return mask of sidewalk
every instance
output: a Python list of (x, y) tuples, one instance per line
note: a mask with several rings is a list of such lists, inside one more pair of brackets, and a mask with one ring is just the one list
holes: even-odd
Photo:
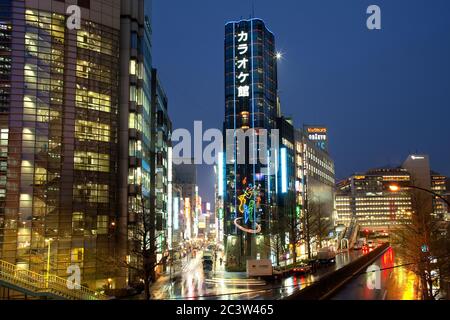
[(172, 273), (170, 269), (172, 266), (168, 266), (166, 271), (163, 273), (158, 275), (157, 280), (150, 285), (150, 290), (152, 299), (162, 299), (157, 296), (161, 296), (163, 292), (166, 292), (170, 290), (172, 286), (171, 279), (173, 283), (180, 278), (188, 265), (190, 260), (183, 259), (180, 261), (181, 265), (177, 263), (173, 267)]

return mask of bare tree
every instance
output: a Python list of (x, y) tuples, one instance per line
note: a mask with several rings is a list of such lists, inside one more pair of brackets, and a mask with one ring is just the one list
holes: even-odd
[(413, 211), (409, 213), (410, 219), (407, 219), (396, 232), (392, 235), (391, 240), (396, 247), (398, 252), (405, 260), (408, 264), (408, 269), (415, 273), (420, 280), (422, 292), (422, 298), (425, 300), (434, 300), (439, 293), (436, 285), (439, 277), (448, 276), (449, 267), (448, 242), (445, 228), (442, 228), (442, 222), (437, 219), (432, 215), (431, 196), (424, 192), (419, 190), (410, 190)]
[(274, 252), (276, 257), (276, 265), (280, 267), (280, 257), (284, 252), (284, 247), (285, 243), (284, 239), (286, 220), (284, 217), (279, 217), (279, 218), (271, 222), (270, 227), (270, 246), (271, 252)]
[(301, 221), (302, 221), (302, 227), (301, 225), (302, 233), (302, 239), (305, 243), (308, 257), (308, 259), (312, 259), (311, 241), (311, 237), (310, 220), (310, 214), (308, 209), (307, 207), (304, 211)]
[[(329, 234), (333, 229), (333, 225), (332, 220), (329, 213), (326, 213), (321, 202), (319, 198), (313, 198), (313, 200), (308, 202), (307, 214), (307, 224), (306, 229), (308, 241), (311, 242), (311, 238), (315, 238), (319, 248), (322, 248), (322, 242), (328, 238)], [(312, 245), (309, 243), (309, 247)]]
[(140, 207), (135, 210), (134, 216), (135, 223), (130, 241), (131, 248), (130, 249), (131, 255), (135, 257), (135, 261), (131, 262), (126, 262), (125, 266), (134, 272), (135, 277), (138, 277), (144, 281), (144, 289), (145, 299), (148, 300), (151, 298), (150, 289), (151, 281), (156, 280), (155, 268), (158, 266), (166, 263), (167, 257), (168, 256), (162, 255), (161, 259), (157, 260), (157, 252), (162, 250), (162, 244), (158, 245), (157, 240), (159, 235), (156, 231), (156, 218), (150, 207), (145, 205), (143, 198), (140, 203)]
[(99, 255), (98, 259), (107, 269), (110, 274), (117, 274), (125, 269), (129, 275), (129, 279), (132, 284), (138, 281), (142, 281), (144, 285), (144, 293), (146, 301), (151, 299), (150, 286), (152, 281), (156, 278), (155, 269), (157, 266), (165, 264), (168, 257), (164, 255), (158, 261), (157, 256), (157, 252), (164, 249), (162, 245), (158, 245), (158, 240), (159, 235), (156, 231), (156, 222), (155, 215), (151, 213), (150, 207), (144, 205), (144, 200), (139, 201), (139, 206), (134, 210), (130, 219), (133, 223), (129, 228), (127, 233), (130, 256), (130, 259), (126, 260), (122, 257), (113, 258)]
[[(289, 216), (285, 218), (286, 229), (289, 233), (289, 239), (291, 244), (293, 244), (293, 259), (294, 265), (297, 261), (297, 255), (296, 246), (303, 242), (307, 243), (308, 249), (309, 238), (305, 236), (307, 235), (307, 230), (303, 227), (307, 225), (300, 215), (300, 212), (297, 213), (294, 208), (289, 214)], [(309, 248), (307, 252), (309, 253)]]

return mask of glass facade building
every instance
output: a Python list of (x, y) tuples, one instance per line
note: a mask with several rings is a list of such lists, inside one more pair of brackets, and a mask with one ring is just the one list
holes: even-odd
[[(308, 249), (313, 253), (318, 245), (318, 234), (320, 234), (320, 238), (326, 238), (330, 232), (334, 231), (335, 219), (334, 211), (335, 185), (335, 171), (334, 162), (327, 150), (328, 142), (325, 137), (319, 141), (317, 134), (311, 135), (312, 131), (316, 132), (319, 131), (326, 134), (327, 129), (323, 127), (316, 127), (306, 126), (301, 129), (296, 129), (295, 134), (295, 174), (296, 210), (299, 221), (298, 225), (301, 230), (306, 232), (308, 236), (310, 244), (310, 248), (306, 247), (304, 241), (296, 242), (297, 257), (306, 254)], [(320, 219), (323, 223), (319, 224)]]
[(65, 277), (69, 266), (75, 264), (80, 266), (83, 284), (97, 286), (111, 276), (98, 256), (113, 256), (115, 247), (116, 191), (118, 100), (118, 73), (119, 55), (120, 1), (81, 1), (81, 28), (72, 30), (66, 27), (66, 5), (64, 1), (13, 1), (0, 1), (1, 11), (0, 55), (2, 60), (0, 69), (1, 103), (0, 123), (2, 155), (2, 172), (0, 198), (0, 259), (40, 273), (48, 272)]
[[(258, 258), (270, 258), (270, 236), (269, 223), (273, 212), (272, 207), (276, 204), (275, 183), (275, 176), (267, 173), (269, 165), (257, 161), (258, 148), (254, 147), (259, 135), (259, 129), (268, 129), (268, 138), (267, 149), (271, 150), (271, 129), (275, 129), (278, 113), (277, 64), (275, 48), (275, 38), (272, 32), (266, 28), (265, 24), (260, 18), (227, 23), (225, 27), (225, 110), (224, 131), (231, 130), (235, 133), (239, 131), (246, 135), (245, 152), (237, 147), (237, 138), (229, 137), (226, 133), (225, 150), (226, 164), (223, 184), (224, 188), (223, 200), (224, 206), (224, 242), (227, 255), (226, 266), (228, 270), (244, 270), (247, 257)], [(239, 153), (243, 154), (245, 158), (245, 163), (238, 163)]]
[(412, 211), (412, 201), (410, 193), (407, 189), (394, 193), (389, 190), (388, 186), (393, 183), (403, 186), (408, 186), (411, 182), (411, 177), (407, 170), (402, 168), (379, 168), (360, 174), (356, 174), (338, 183), (336, 194), (336, 207), (339, 223), (348, 226), (353, 220), (362, 227), (373, 229), (385, 229), (389, 227), (401, 227), (409, 222)]
[(156, 241), (155, 247), (157, 261), (161, 261), (161, 259), (167, 258), (169, 246), (168, 239), (172, 237), (173, 220), (172, 209), (172, 172), (171, 139), (172, 125), (168, 113), (168, 100), (159, 78), (157, 69), (152, 69), (152, 91), (153, 95), (152, 102), (152, 107), (154, 111), (154, 122), (152, 128), (154, 128), (154, 156), (152, 177), (155, 179), (152, 190), (155, 201), (154, 205), (155, 225), (153, 237)]
[[(444, 197), (448, 191), (447, 186), (447, 182), (448, 178), (447, 177), (436, 172), (432, 171), (431, 174), (431, 190), (439, 195)], [(433, 198), (433, 212), (436, 218), (443, 220), (448, 220), (447, 213), (450, 211), (447, 204), (437, 197), (435, 195)]]
[(128, 268), (120, 268), (121, 274), (116, 287), (124, 287), (128, 284), (133, 285), (140, 281), (140, 272), (136, 272), (142, 264), (142, 256), (139, 247), (140, 235), (143, 228), (144, 216), (149, 214), (152, 208), (151, 187), (151, 178), (154, 165), (151, 160), (153, 156), (152, 141), (153, 141), (152, 124), (154, 117), (151, 104), (152, 98), (152, 93), (151, 89), (152, 81), (151, 29), (149, 17), (143, 13), (150, 10), (146, 8), (147, 2), (134, 0), (130, 1), (122, 1), (121, 12), (120, 43), (120, 81), (119, 85), (120, 99), (118, 144), (118, 206), (120, 219), (117, 244), (118, 257), (124, 265), (125, 261)]
[[(415, 211), (414, 205), (418, 200), (421, 209), (429, 212), (437, 222), (446, 220), (447, 206), (439, 197), (434, 196), (429, 193), (412, 188), (410, 186), (422, 188), (443, 196), (447, 192), (446, 177), (430, 169), (428, 155), (410, 155), (400, 167), (373, 169), (363, 173), (353, 175), (337, 184), (336, 207), (339, 222), (348, 226), (352, 220), (364, 227), (371, 229), (382, 229), (403, 227), (410, 222), (411, 216)], [(400, 186), (400, 191), (392, 192), (388, 186), (393, 184)]]
[[(126, 274), (122, 273), (118, 287), (123, 287), (127, 284), (135, 285), (142, 281), (142, 271), (146, 262), (164, 267), (165, 263), (159, 264), (168, 255), (168, 223), (171, 206), (171, 178), (170, 143), (172, 127), (168, 112), (168, 100), (158, 76), (157, 70), (152, 67), (152, 33), (150, 15), (152, 10), (151, 1), (132, 0), (128, 1), (122, 0), (121, 14), (120, 63), (121, 74), (120, 85), (119, 138), (119, 165), (118, 169), (119, 183), (119, 206), (120, 218), (117, 247), (119, 259), (126, 257)], [(141, 244), (148, 241), (150, 248), (143, 249)], [(150, 262), (144, 261), (144, 255), (150, 254)], [(155, 278), (154, 272), (151, 276)]]
[[(142, 257), (135, 253), (136, 235), (143, 229), (136, 217), (142, 214), (154, 218), (150, 229), (156, 233), (154, 246), (159, 248), (153, 259), (161, 258), (167, 249), (167, 223), (169, 206), (170, 168), (169, 153), (171, 130), (166, 97), (152, 65), (151, 20), (151, 1), (131, 0), (83, 0), (73, 1), (51, 0), (0, 0), (0, 259), (24, 269), (66, 277), (68, 267), (75, 265), (81, 268), (81, 284), (92, 288), (122, 288), (141, 280), (141, 273), (131, 271), (142, 264)], [(75, 3), (81, 10), (81, 27), (68, 28), (66, 9)]]

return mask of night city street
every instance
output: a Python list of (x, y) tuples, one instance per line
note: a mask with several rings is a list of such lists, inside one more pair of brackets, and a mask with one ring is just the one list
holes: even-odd
[(0, 318), (9, 319), (9, 306), (17, 313), (63, 317), (72, 309), (82, 319), (99, 309), (101, 317), (162, 317), (182, 319), (259, 317), (289, 320), (310, 313), (316, 318), (394, 315), (387, 308), (398, 308), (420, 317), (417, 308), (434, 315), (450, 296), (450, 0), (394, 0), (224, 0), (0, 0)]
[(213, 271), (205, 274), (202, 267), (201, 258), (197, 257), (184, 262), (182, 271), (173, 277), (173, 282), (171, 286), (169, 277), (165, 277), (155, 284), (153, 294), (153, 299), (224, 299), (228, 300), (275, 299), (281, 299), (292, 294), (295, 290), (299, 290), (320, 279), (321, 276), (338, 269), (364, 253), (360, 251), (343, 252), (337, 255), (336, 263), (322, 268), (313, 274), (299, 275), (290, 275), (278, 281), (270, 282), (259, 280), (248, 279), (245, 272), (241, 273), (227, 272), (222, 268), (218, 267)]

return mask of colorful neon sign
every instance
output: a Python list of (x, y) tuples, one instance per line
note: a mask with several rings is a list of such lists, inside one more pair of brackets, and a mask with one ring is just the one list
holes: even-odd
[[(241, 230), (248, 233), (257, 233), (261, 232), (261, 226), (256, 223), (255, 209), (257, 204), (260, 204), (261, 200), (260, 195), (256, 196), (259, 190), (259, 185), (256, 189), (252, 184), (249, 184), (245, 190), (244, 193), (238, 196), (239, 203), (238, 210), (241, 216), (235, 219), (234, 222), (235, 226)], [(256, 227), (253, 229), (247, 228), (239, 223), (242, 219), (245, 224), (251, 223)], [(243, 185), (247, 184), (247, 178), (244, 178)]]
[(250, 87), (248, 83), (248, 80), (250, 77), (249, 69), (250, 61), (247, 56), (249, 51), (249, 46), (248, 42), (249, 38), (249, 33), (242, 31), (240, 33), (235, 35), (237, 39), (237, 44), (236, 53), (237, 51), (236, 64), (237, 72), (236, 79), (239, 84), (237, 87), (238, 95), (239, 98), (246, 98), (250, 96)]
[(241, 230), (248, 233), (255, 234), (260, 233), (262, 229), (260, 225), (256, 223), (256, 229), (252, 229), (246, 228), (243, 226), (239, 224), (239, 221), (243, 219), (241, 216), (240, 218), (236, 218), (234, 221), (235, 226)]

